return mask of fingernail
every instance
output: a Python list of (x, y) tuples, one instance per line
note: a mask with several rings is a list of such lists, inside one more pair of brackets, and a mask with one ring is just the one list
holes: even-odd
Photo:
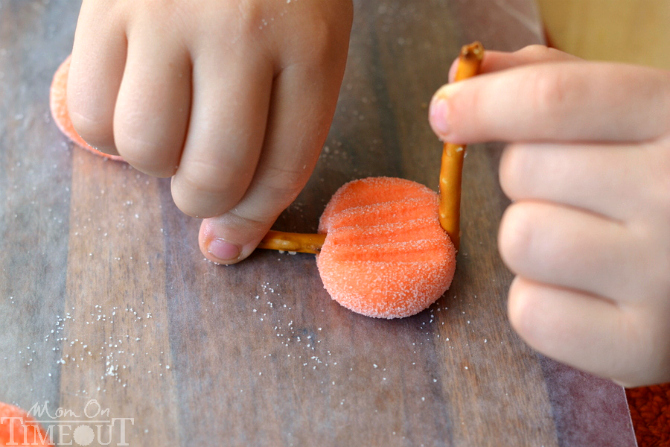
[(439, 136), (444, 137), (451, 131), (448, 119), (448, 108), (447, 99), (441, 96), (436, 96), (432, 102), (430, 108), (430, 122), (433, 129)]
[(227, 261), (236, 260), (240, 255), (241, 251), (240, 247), (223, 239), (213, 239), (208, 246), (208, 252), (215, 257), (223, 261)]

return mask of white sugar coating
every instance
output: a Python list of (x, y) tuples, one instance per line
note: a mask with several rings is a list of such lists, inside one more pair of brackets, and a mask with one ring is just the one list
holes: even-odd
[(419, 198), (386, 198), (384, 202), (371, 204), (359, 205), (335, 211), (326, 208), (320, 222), (319, 232), (326, 233), (342, 227), (359, 227), (360, 218), (372, 219), (376, 220), (379, 225), (386, 225), (395, 223), (401, 225), (411, 220), (415, 220), (418, 212), (423, 212), (424, 216), (432, 216), (433, 210), (437, 211), (436, 207), (438, 203), (437, 196), (434, 192), (430, 191), (431, 196)]
[[(328, 263), (328, 258), (323, 256), (323, 251), (316, 263), (320, 266), (321, 275), (325, 288), (339, 303), (352, 310), (357, 311), (364, 308), (365, 315), (378, 318), (400, 318), (413, 315), (427, 308), (447, 290), (453, 277), (453, 270), (448, 262), (398, 263), (359, 261), (338, 264), (337, 270), (323, 268), (323, 262)], [(406, 275), (407, 271), (413, 271), (415, 276), (398, 288), (399, 281), (393, 279)], [(381, 290), (384, 298), (374, 303), (368, 300), (369, 296), (378, 294)], [(424, 282), (420, 278), (435, 278), (440, 278), (438, 282)]]
[(434, 222), (433, 218), (421, 218), (419, 219), (413, 219), (401, 222), (397, 222), (385, 223), (371, 227), (362, 227), (357, 225), (332, 228), (328, 235), (332, 243), (342, 240), (341, 244), (346, 244), (346, 239), (350, 239), (355, 232), (356, 242), (360, 244), (388, 243), (388, 237), (389, 233), (394, 233), (394, 242), (401, 242), (416, 241), (416, 231), (425, 230), (434, 226)]
[(317, 264), (325, 287), (333, 298), (347, 308), (368, 316), (382, 318), (399, 318), (415, 314), (428, 307), (446, 291), (451, 283), (455, 268), (455, 248), (438, 223), (438, 195), (424, 186), (408, 180), (381, 177), (358, 180), (346, 184), (337, 191), (326, 208), (320, 222), (319, 231), (329, 233), (318, 257)]
[[(396, 201), (400, 199), (421, 199), (434, 197), (435, 193), (425, 186), (408, 180), (388, 177), (371, 177), (363, 179), (355, 180), (347, 183), (340, 187), (332, 197), (326, 212), (323, 212), (326, 220), (330, 212), (338, 213), (344, 210), (367, 205), (379, 204), (389, 202)], [(408, 185), (413, 189), (407, 190)], [(355, 191), (355, 195), (351, 193)]]

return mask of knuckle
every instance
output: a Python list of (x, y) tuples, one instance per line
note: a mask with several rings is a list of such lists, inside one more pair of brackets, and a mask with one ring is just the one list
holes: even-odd
[(563, 53), (553, 48), (548, 47), (544, 45), (536, 44), (532, 44), (534, 45), (529, 45), (521, 49), (517, 53), (522, 55), (527, 56), (534, 60), (543, 60), (552, 59), (556, 56), (564, 54)]
[(574, 84), (564, 74), (557, 70), (553, 71), (541, 70), (531, 70), (527, 74), (528, 79), (525, 80), (529, 92), (533, 108), (537, 111), (539, 116), (548, 116), (564, 110), (569, 110), (569, 106), (572, 98), (576, 91)]
[(189, 19), (193, 14), (193, 10), (189, 6), (187, 2), (182, 2), (175, 0), (144, 0), (141, 2), (131, 2), (137, 4), (132, 6), (140, 8), (140, 13), (136, 14), (129, 14), (129, 20), (131, 23), (135, 20), (140, 20), (149, 21), (162, 24), (168, 29), (173, 30), (173, 35), (177, 35), (188, 32), (190, 23)]
[(116, 146), (120, 155), (133, 167), (145, 173), (158, 177), (169, 177), (173, 175), (176, 169), (175, 161), (164, 155), (171, 153), (170, 149), (156, 140), (149, 140), (133, 133), (126, 131), (117, 131), (115, 137)]
[(317, 27), (312, 31), (313, 33), (310, 38), (312, 41), (309, 52), (310, 59), (317, 61), (321, 61), (329, 59), (331, 52), (331, 44), (332, 40), (330, 36), (331, 33), (329, 29), (325, 27)]
[(236, 26), (238, 27), (241, 37), (250, 37), (257, 36), (263, 27), (264, 19), (263, 9), (261, 3), (261, 2), (250, 0), (238, 0), (234, 3), (237, 9), (237, 19)]
[(220, 215), (231, 209), (241, 198), (244, 192), (234, 176), (227, 176), (215, 167), (211, 165), (205, 164), (196, 168), (191, 164), (190, 169), (179, 169), (172, 182), (172, 195), (176, 206), (183, 212), (191, 217), (207, 218)]
[(270, 224), (276, 219), (276, 215), (267, 216), (263, 213), (254, 214), (249, 212), (241, 213), (235, 210), (231, 210), (228, 214), (233, 217), (238, 228), (243, 228), (249, 232), (257, 232), (266, 233)]
[[(329, 10), (331, 8), (322, 5), (322, 7), (312, 8), (301, 21), (300, 41), (296, 41), (302, 48), (303, 57), (314, 63), (325, 65), (331, 65), (336, 61), (342, 60), (344, 56), (339, 50), (344, 42), (348, 39), (348, 32), (351, 26), (353, 14), (347, 11), (345, 15), (337, 20), (333, 20), (333, 12)], [(300, 42), (307, 38), (309, 39), (309, 46), (306, 46)]]
[(272, 167), (266, 169), (260, 181), (263, 187), (265, 187), (273, 191), (277, 195), (294, 199), (304, 186), (308, 177), (308, 173), (292, 169), (284, 169), (276, 167)]
[(523, 263), (532, 249), (533, 221), (527, 207), (520, 204), (512, 204), (506, 210), (501, 221), (498, 239), (499, 251), (504, 262), (513, 272), (518, 273), (519, 268)]
[(537, 310), (537, 301), (534, 296), (532, 288), (522, 283), (517, 277), (510, 288), (508, 299), (508, 318), (515, 331), (525, 340), (535, 346), (538, 344), (536, 329), (538, 321), (544, 316)]
[(212, 217), (207, 212), (207, 208), (202, 206), (200, 200), (196, 200), (188, 186), (184, 186), (184, 181), (182, 178), (178, 183), (173, 181), (172, 186), (172, 195), (174, 203), (180, 211), (189, 216), (197, 218), (205, 218)]
[(253, 187), (255, 199), (247, 204), (238, 214), (245, 217), (251, 221), (265, 223), (269, 221), (274, 221), (283, 209), (293, 202), (302, 189), (307, 180), (308, 176), (304, 173), (299, 171), (288, 169), (275, 168), (267, 168), (258, 176), (256, 185)]
[(105, 145), (113, 141), (113, 124), (111, 118), (104, 113), (101, 114), (100, 107), (96, 100), (96, 92), (91, 90), (91, 82), (78, 66), (77, 61), (75, 60), (70, 63), (68, 78), (66, 100), (67, 109), (71, 123), (74, 129), (85, 141), (93, 146), (100, 145)]
[(510, 144), (504, 149), (499, 166), (499, 178), (501, 187), (506, 195), (511, 199), (516, 199), (521, 197), (524, 183), (524, 179), (526, 179), (530, 171), (528, 157), (529, 153), (522, 145), (514, 144)]
[(279, 214), (297, 197), (309, 177), (307, 171), (280, 168), (276, 167), (268, 167), (257, 173), (256, 177), (248, 195), (239, 206), (229, 212), (256, 225), (265, 226), (269, 223), (274, 222)]
[(333, 49), (333, 43), (337, 32), (334, 26), (327, 18), (322, 15), (317, 15), (309, 21), (308, 31), (307, 31), (310, 37), (310, 53), (311, 59), (321, 60), (330, 57)]
[(70, 117), (74, 130), (89, 144), (94, 147), (106, 146), (113, 145), (114, 140), (112, 123), (107, 121), (92, 119), (88, 113), (75, 106), (70, 109)]
[(249, 176), (238, 170), (239, 164), (228, 163), (224, 158), (215, 163), (212, 160), (193, 158), (188, 160), (187, 165), (182, 169), (178, 173), (186, 186), (193, 190), (205, 193), (219, 194), (224, 194), (236, 189), (236, 186)]

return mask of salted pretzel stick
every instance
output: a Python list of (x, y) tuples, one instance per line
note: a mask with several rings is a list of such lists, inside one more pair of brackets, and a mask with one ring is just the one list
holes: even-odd
[(291, 233), (270, 230), (266, 235), (258, 246), (258, 248), (277, 250), (282, 251), (306, 253), (318, 254), (325, 240), (327, 234), (313, 234)]
[[(458, 251), (460, 240), (460, 213), (461, 191), (463, 162), (466, 149), (466, 145), (459, 145), (448, 142), (444, 144), (442, 158), (439, 185), (440, 198), (439, 209), (439, 219), (441, 227), (446, 231), (455, 247)], [(485, 50), (480, 42), (475, 42), (462, 47), (455, 77), (455, 82), (469, 78), (478, 74)]]

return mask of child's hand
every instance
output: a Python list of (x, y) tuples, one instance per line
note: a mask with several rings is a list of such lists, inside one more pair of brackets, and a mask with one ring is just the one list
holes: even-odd
[(630, 66), (587, 62), (544, 47), (530, 47), (513, 54), (489, 52), (482, 63), (485, 75), (440, 89), (431, 104), (431, 124), (441, 139), (459, 143), (501, 140), (512, 142), (505, 150), (500, 167), (500, 179), (503, 190), (514, 202), (503, 216), (499, 236), (499, 248), (504, 261), (517, 276), (510, 289), (508, 309), (512, 325), (531, 346), (553, 358), (629, 386), (670, 381), (670, 75), (662, 71)]
[(234, 263), (248, 256), (281, 213), (297, 196), (312, 172), (333, 116), (346, 59), (352, 16), (352, 0), (228, 0), (120, 1), (84, 0), (76, 33), (68, 87), (68, 104), (74, 127), (86, 141), (103, 152), (120, 155), (134, 167), (153, 176), (172, 177), (172, 195), (178, 207), (189, 215), (207, 218), (201, 226), (200, 245), (207, 258), (220, 263)]

